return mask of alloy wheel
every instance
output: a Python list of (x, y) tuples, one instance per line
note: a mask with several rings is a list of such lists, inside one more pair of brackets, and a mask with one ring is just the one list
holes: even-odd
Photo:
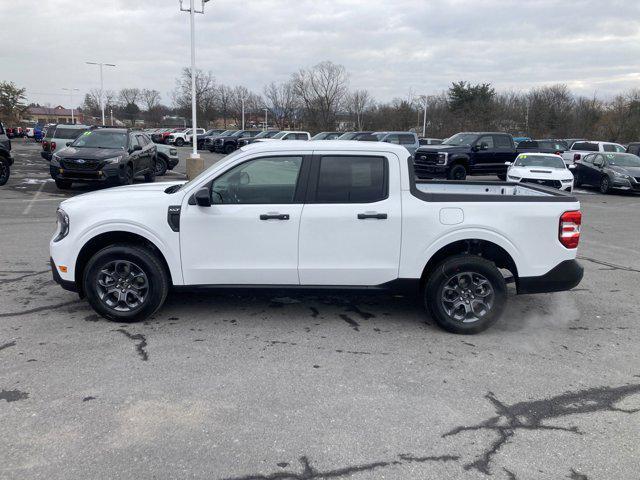
[(139, 266), (132, 262), (124, 260), (116, 260), (106, 264), (100, 269), (95, 282), (95, 287), (99, 298), (105, 306), (112, 310), (119, 312), (130, 312), (138, 309), (143, 306), (149, 293), (149, 282), (146, 274)]
[(452, 319), (464, 323), (471, 323), (479, 320), (490, 312), (494, 305), (495, 293), (493, 287), (488, 279), (482, 275), (476, 272), (463, 272), (455, 275), (448, 279), (442, 288), (441, 299), (441, 304), (445, 312)]

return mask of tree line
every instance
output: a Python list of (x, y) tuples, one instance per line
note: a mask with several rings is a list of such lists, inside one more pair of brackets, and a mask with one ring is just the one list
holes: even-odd
[[(564, 84), (536, 87), (527, 92), (498, 91), (489, 83), (453, 82), (448, 89), (433, 95), (421, 96), (410, 94), (384, 102), (377, 101), (367, 89), (351, 89), (348, 73), (344, 66), (325, 61), (311, 67), (300, 69), (284, 81), (267, 83), (259, 93), (240, 85), (232, 86), (218, 83), (212, 73), (199, 70), (195, 72), (198, 120), (201, 125), (228, 127), (241, 127), (243, 104), (247, 119), (262, 121), (266, 108), (270, 124), (282, 129), (304, 129), (312, 132), (342, 130), (415, 130), (421, 134), (426, 107), (426, 136), (443, 138), (459, 131), (500, 131), (536, 138), (582, 138), (624, 142), (640, 140), (640, 89), (633, 89), (606, 99), (576, 95)], [(160, 92), (152, 89), (124, 88), (118, 92), (104, 91), (107, 117), (112, 110), (115, 117), (133, 124), (141, 119), (149, 126), (162, 126), (164, 117), (168, 115), (191, 117), (191, 69), (183, 68), (171, 94), (171, 105), (162, 105)], [(24, 110), (24, 90), (8, 82), (0, 82), (0, 119), (11, 124)], [(84, 113), (96, 117), (100, 116), (100, 90), (94, 89), (87, 93), (81, 107)]]

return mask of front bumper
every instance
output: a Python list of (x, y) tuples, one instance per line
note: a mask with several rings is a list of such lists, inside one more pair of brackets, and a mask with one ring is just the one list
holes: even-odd
[(544, 275), (535, 277), (520, 277), (517, 282), (517, 290), (518, 294), (525, 294), (542, 293), (564, 291), (569, 290), (577, 286), (583, 278), (584, 270), (582, 266), (575, 260), (565, 260), (556, 266)]
[(54, 180), (58, 179), (63, 180), (83, 182), (96, 182), (119, 181), (123, 181), (125, 177), (125, 171), (116, 164), (111, 164), (109, 165), (105, 165), (97, 170), (78, 170), (59, 167), (50, 165), (50, 175)]
[(53, 280), (57, 283), (64, 289), (73, 292), (78, 292), (77, 284), (73, 281), (71, 281), (62, 279), (59, 273), (58, 274), (58, 269), (53, 259), (54, 258), (50, 258), (50, 264), (52, 272)]

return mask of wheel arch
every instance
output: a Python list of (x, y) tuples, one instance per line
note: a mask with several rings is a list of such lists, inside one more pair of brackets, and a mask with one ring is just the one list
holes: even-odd
[(169, 280), (169, 284), (173, 286), (173, 278), (171, 269), (162, 250), (151, 240), (140, 234), (122, 230), (110, 231), (97, 234), (84, 243), (76, 259), (74, 271), (74, 279), (80, 295), (83, 296), (82, 285), (82, 277), (87, 264), (93, 255), (105, 247), (118, 243), (126, 243), (145, 247), (151, 250), (157, 255), (166, 271)]

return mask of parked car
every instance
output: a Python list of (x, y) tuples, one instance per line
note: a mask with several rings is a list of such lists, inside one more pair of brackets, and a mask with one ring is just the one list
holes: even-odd
[(377, 141), (396, 144), (403, 146), (408, 150), (411, 155), (414, 155), (419, 146), (418, 138), (417, 134), (410, 132), (374, 132), (372, 135), (376, 137)]
[(208, 137), (212, 136), (216, 136), (225, 132), (225, 130), (223, 129), (211, 129), (201, 134), (197, 134), (197, 149), (201, 150), (205, 149), (205, 139)]
[(254, 143), (263, 142), (267, 142), (283, 140), (310, 140), (311, 136), (309, 132), (299, 131), (281, 131), (272, 137), (268, 138), (256, 139)]
[(178, 151), (176, 147), (163, 144), (155, 144), (156, 148), (155, 167), (155, 172), (156, 176), (161, 176), (165, 175), (167, 170), (173, 170), (175, 166), (179, 163)]
[(13, 164), (13, 159), (11, 155), (11, 141), (6, 134), (5, 128), (0, 121), (0, 186), (6, 184), (10, 176), (10, 171)]
[(370, 135), (374, 133), (375, 132), (369, 131), (356, 131), (352, 132), (347, 132), (343, 133), (339, 138), (338, 136), (338, 140), (358, 140), (360, 136), (361, 137)]
[(80, 135), (91, 127), (84, 125), (57, 124), (50, 126), (47, 130), (47, 136), (43, 138), (41, 156), (46, 160), (50, 161), (54, 153), (66, 147), (68, 143), (73, 142)]
[(512, 162), (518, 154), (511, 135), (497, 132), (461, 132), (445, 140), (441, 145), (419, 147), (414, 156), (415, 173), (420, 178), (446, 178), (452, 180), (463, 180), (469, 175), (497, 175), (501, 180), (505, 180), (507, 167), (505, 162)]
[(219, 135), (213, 139), (212, 147), (212, 151), (216, 152), (229, 154), (239, 148), (238, 140), (245, 138), (252, 138), (257, 136), (262, 131), (258, 130), (238, 130), (229, 135)]
[(312, 137), (311, 140), (336, 140), (342, 134), (339, 132), (320, 132)]
[(418, 141), (421, 146), (424, 145), (439, 145), (443, 143), (443, 139), (432, 138), (424, 137), (419, 137)]
[(565, 163), (570, 164), (593, 152), (610, 152), (625, 153), (626, 149), (620, 144), (610, 142), (594, 141), (583, 141), (579, 142), (574, 142), (568, 151), (565, 151), (562, 155)]
[(621, 190), (628, 190), (640, 192), (640, 157), (629, 153), (592, 153), (584, 156), (575, 162), (576, 167), (575, 172), (575, 186), (590, 185), (599, 188), (601, 193), (609, 193), (612, 189)]
[(626, 152), (638, 156), (640, 156), (640, 142), (632, 142), (630, 143), (629, 143), (626, 149)]
[(517, 146), (522, 142), (526, 141), (530, 141), (532, 139), (529, 137), (521, 136), (519, 137), (513, 137), (514, 144)]
[(560, 140), (532, 140), (528, 141), (523, 141), (517, 144), (517, 152), (530, 152), (547, 153), (561, 155), (568, 149), (567, 144)]
[(32, 127), (28, 127), (27, 129), (26, 127), (25, 136), (28, 138), (34, 138), (34, 128)]
[(216, 138), (229, 136), (233, 134), (239, 130), (235, 129), (230, 129), (218, 134), (211, 135), (204, 138), (204, 149), (211, 151), (209, 152), (214, 152), (213, 145)]
[[(174, 132), (165, 137), (165, 143), (174, 144), (179, 147), (185, 144), (190, 144), (192, 140), (193, 132), (191, 128), (175, 132)], [(205, 130), (202, 128), (196, 128), (196, 135), (205, 133)]]
[(508, 167), (507, 174), (507, 180), (512, 182), (529, 183), (550, 187), (569, 192), (573, 192), (574, 177), (570, 169), (574, 168), (574, 165), (567, 166), (560, 155), (543, 153), (522, 153), (518, 155), (513, 163), (507, 162)]
[(508, 300), (504, 269), (513, 274), (517, 293), (538, 293), (571, 289), (581, 281), (583, 270), (576, 260), (581, 220), (580, 203), (567, 193), (533, 185), (499, 185), (481, 182), (460, 184), (435, 181), (415, 181), (412, 164), (405, 148), (391, 143), (317, 142), (254, 143), (251, 148), (238, 150), (188, 183), (133, 186), (87, 194), (62, 202), (57, 212), (58, 226), (49, 248), (54, 279), (66, 289), (78, 291), (101, 316), (118, 322), (142, 320), (160, 309), (170, 288), (191, 287), (273, 288), (299, 290), (340, 290), (378, 292), (401, 292), (418, 295), (440, 327), (453, 332), (470, 334), (484, 330), (499, 318)]
[(142, 132), (121, 128), (101, 128), (86, 131), (68, 146), (60, 150), (53, 155), (50, 164), (50, 173), (59, 189), (70, 189), (73, 182), (104, 182), (120, 185), (129, 185), (133, 183), (135, 177), (143, 175), (146, 182), (153, 182), (155, 178), (155, 169), (154, 160), (156, 156), (156, 146), (147, 135)]
[(247, 137), (238, 139), (238, 148), (240, 148), (261, 139), (265, 139), (272, 138), (280, 132), (279, 130), (266, 130), (261, 132), (257, 135), (253, 137)]
[(165, 138), (171, 134), (173, 130), (174, 129), (164, 128), (160, 128), (151, 134), (151, 138), (154, 143), (165, 143)]
[(44, 136), (45, 130), (46, 127), (43, 127), (37, 124), (34, 128), (34, 138), (35, 142), (41, 142)]

